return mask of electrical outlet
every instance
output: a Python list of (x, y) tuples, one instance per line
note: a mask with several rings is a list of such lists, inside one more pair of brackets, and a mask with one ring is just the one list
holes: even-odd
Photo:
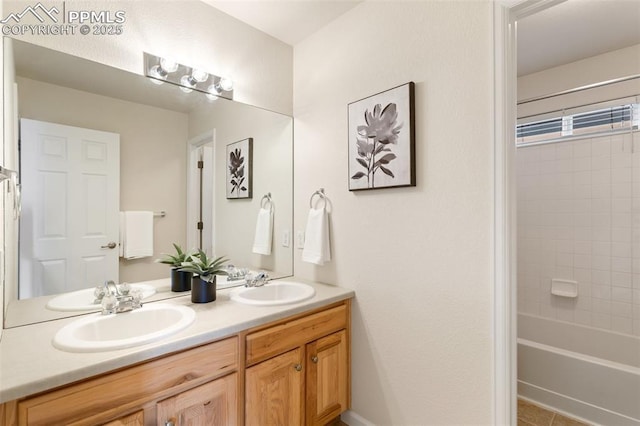
[(282, 246), (287, 248), (290, 247), (290, 234), (289, 230), (285, 230), (282, 235)]
[(300, 249), (304, 249), (305, 235), (304, 231), (297, 231), (296, 236), (297, 244), (297, 248)]

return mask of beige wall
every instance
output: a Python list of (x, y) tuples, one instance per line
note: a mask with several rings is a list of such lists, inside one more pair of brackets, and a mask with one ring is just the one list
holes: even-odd
[[(640, 74), (640, 44), (581, 60), (535, 73), (519, 77), (517, 83), (519, 101), (560, 92), (597, 83)], [(603, 87), (524, 104), (518, 106), (518, 117), (536, 114), (624, 97), (640, 93), (640, 84), (637, 79)]]
[(120, 260), (120, 282), (132, 282), (169, 277), (169, 267), (153, 262), (162, 252), (173, 252), (172, 242), (185, 245), (186, 213), (186, 164), (187, 118), (186, 114), (116, 99), (18, 77), (20, 117), (97, 130), (120, 133), (120, 210), (140, 210), (167, 211), (166, 217), (154, 219), (154, 257), (132, 260)]
[[(217, 104), (209, 108), (204, 107), (191, 112), (189, 116), (189, 135), (190, 139), (215, 129), (216, 146), (215, 151), (215, 221), (214, 230), (216, 245), (216, 255), (224, 255), (236, 266), (270, 271), (271, 276), (288, 276), (293, 274), (292, 242), (288, 248), (282, 246), (282, 233), (288, 231), (292, 235), (293, 217), (293, 165), (293, 123), (291, 117), (238, 103), (224, 103), (220, 109)], [(253, 199), (240, 200), (227, 199), (225, 186), (227, 157), (226, 145), (253, 137)], [(262, 198), (268, 191), (272, 194), (274, 213), (272, 255), (266, 256), (252, 253), (256, 221)]]
[[(490, 424), (493, 388), (491, 318), (493, 309), (491, 273), (492, 209), (492, 101), (493, 97), (492, 48), (492, 4), (487, 1), (425, 2), (389, 1), (362, 3), (294, 47), (295, 184), (295, 228), (304, 228), (310, 194), (322, 186), (332, 202), (331, 227), (333, 260), (322, 268), (302, 262), (296, 250), (295, 275), (352, 288), (357, 292), (353, 315), (352, 395), (354, 411), (377, 425)], [(416, 125), (417, 187), (354, 192), (347, 191), (347, 104), (409, 81), (416, 82)]]
[[(118, 1), (96, 0), (87, 1), (65, 0), (65, 10), (112, 11), (125, 10), (126, 21), (123, 25), (124, 33), (119, 36), (74, 35), (64, 36), (20, 36), (16, 38), (136, 73), (141, 74), (143, 69), (143, 52), (169, 56), (184, 64), (202, 68), (219, 76), (230, 76), (234, 81), (234, 95), (236, 100), (281, 112), (291, 114), (292, 110), (292, 47), (285, 44), (199, 1), (187, 0), (138, 0)], [(34, 3), (29, 0), (3, 1), (5, 13), (20, 12), (28, 5)]]

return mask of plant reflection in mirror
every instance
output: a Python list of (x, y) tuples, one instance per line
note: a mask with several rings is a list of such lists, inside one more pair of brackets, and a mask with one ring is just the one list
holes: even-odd
[(359, 125), (357, 128), (357, 150), (358, 158), (355, 159), (367, 172), (358, 171), (350, 178), (355, 179), (367, 178), (368, 187), (372, 189), (375, 185), (375, 173), (379, 170), (392, 178), (395, 178), (394, 174), (388, 166), (391, 161), (398, 157), (393, 153), (390, 145), (397, 144), (399, 134), (403, 124), (397, 124), (397, 108), (395, 103), (388, 103), (383, 110), (381, 104), (376, 104), (371, 112), (365, 110), (364, 117), (366, 125)]
[(231, 193), (233, 194), (235, 191), (238, 195), (240, 191), (247, 191), (247, 188), (243, 184), (245, 180), (244, 171), (244, 164), (245, 158), (243, 154), (241, 149), (237, 148), (230, 152), (229, 165), (229, 169), (231, 177), (230, 182), (232, 186)]

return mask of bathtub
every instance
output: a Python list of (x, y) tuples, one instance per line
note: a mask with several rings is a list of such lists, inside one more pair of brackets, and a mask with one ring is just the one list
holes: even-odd
[(609, 426), (640, 426), (640, 338), (636, 337), (525, 314), (518, 314), (518, 396), (591, 423)]

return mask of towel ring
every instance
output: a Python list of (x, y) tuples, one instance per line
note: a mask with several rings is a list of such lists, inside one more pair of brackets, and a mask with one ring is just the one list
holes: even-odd
[[(262, 197), (260, 204), (261, 208), (265, 208), (268, 204), (269, 208), (271, 208), (273, 204), (271, 196), (271, 194), (270, 192), (268, 193)], [(265, 201), (266, 199), (266, 203)]]
[(319, 190), (315, 191), (312, 195), (310, 199), (310, 207), (313, 208), (313, 200), (316, 195), (320, 197), (320, 199), (324, 201), (324, 205), (323, 208), (325, 208), (327, 203), (327, 198), (325, 194), (324, 193), (324, 188), (320, 188)]

